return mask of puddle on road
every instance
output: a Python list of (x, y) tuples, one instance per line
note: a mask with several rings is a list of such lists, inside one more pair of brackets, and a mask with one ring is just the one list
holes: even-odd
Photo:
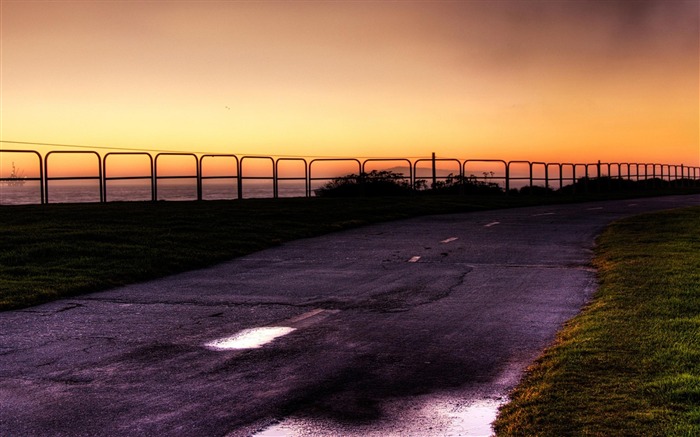
[(502, 405), (502, 401), (492, 400), (483, 400), (462, 408), (456, 408), (454, 411), (446, 412), (452, 419), (450, 422), (450, 426), (445, 435), (452, 436), (474, 437), (481, 436), (487, 437), (493, 435), (491, 424), (497, 418), (498, 408)]
[(218, 350), (243, 349), (248, 349), (259, 348), (277, 338), (288, 334), (296, 330), (296, 328), (286, 327), (261, 327), (257, 328), (252, 328), (243, 330), (237, 333), (232, 336), (220, 339), (207, 343), (205, 346), (211, 349)]
[(505, 403), (505, 399), (484, 399), (472, 402), (462, 400), (442, 398), (416, 410), (406, 405), (388, 406), (388, 410), (397, 413), (399, 417), (389, 417), (387, 421), (379, 421), (375, 423), (355, 426), (341, 425), (328, 420), (312, 420), (295, 417), (289, 417), (255, 434), (254, 437), (300, 437), (324, 435), (341, 435), (351, 437), (376, 437), (390, 435), (424, 436), (429, 437), (445, 436), (454, 437), (488, 437), (494, 434), (491, 425), (496, 418), (500, 406)]

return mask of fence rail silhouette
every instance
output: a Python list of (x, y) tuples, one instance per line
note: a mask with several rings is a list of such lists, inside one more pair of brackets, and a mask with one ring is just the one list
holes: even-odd
[[(449, 165), (454, 171), (449, 174), (464, 180), (468, 175), (467, 169), (472, 166), (490, 166), (498, 171), (483, 174), (486, 181), (503, 181), (505, 193), (509, 192), (514, 185), (558, 189), (581, 180), (608, 178), (635, 181), (651, 180), (674, 183), (679, 186), (697, 185), (700, 178), (700, 167), (670, 164), (650, 163), (567, 163), (535, 162), (518, 160), (508, 161), (497, 159), (464, 159), (436, 157), (413, 159), (399, 157), (395, 158), (313, 158), (179, 152), (163, 152), (129, 151), (100, 153), (94, 150), (52, 150), (43, 154), (36, 150), (2, 148), (0, 156), (13, 154), (30, 155), (36, 166), (35, 177), (0, 177), (0, 185), (5, 185), (28, 182), (39, 182), (38, 203), (49, 204), (51, 183), (55, 181), (96, 181), (99, 185), (99, 202), (108, 202), (108, 186), (111, 181), (150, 181), (150, 201), (157, 201), (160, 182), (167, 180), (194, 180), (196, 187), (196, 200), (202, 200), (205, 193), (204, 180), (230, 181), (238, 199), (244, 198), (244, 186), (251, 181), (266, 181), (272, 185), (272, 198), (279, 198), (280, 182), (303, 182), (305, 198), (314, 196), (313, 185), (343, 176), (320, 175), (314, 171), (322, 164), (337, 163), (350, 164), (359, 173), (365, 173), (372, 165), (393, 163), (408, 170), (408, 174), (402, 178), (415, 187), (418, 180), (432, 181), (431, 187), (435, 187), (438, 181), (447, 180), (450, 176), (437, 174), (437, 165)], [(80, 174), (52, 176), (52, 158), (59, 155), (88, 157), (93, 160), (92, 168), (82, 168)], [(118, 156), (140, 157), (147, 161), (147, 171), (143, 174), (125, 176), (113, 175), (108, 164)], [(161, 162), (168, 157), (178, 157), (190, 160), (190, 173), (163, 174)], [(231, 162), (231, 174), (207, 174), (205, 164), (214, 160), (227, 160)], [(262, 176), (254, 171), (248, 172), (246, 165), (253, 162), (265, 163), (270, 171)], [(301, 167), (301, 172), (283, 172), (282, 165), (294, 163)], [(418, 176), (419, 170), (427, 171), (428, 175)], [(92, 175), (84, 176), (89, 169)]]

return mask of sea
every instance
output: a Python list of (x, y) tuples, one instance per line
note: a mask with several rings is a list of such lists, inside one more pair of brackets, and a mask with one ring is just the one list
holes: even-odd
[[(100, 187), (97, 181), (77, 182), (76, 181), (50, 181), (46, 196), (48, 203), (93, 203), (100, 202)], [(152, 197), (150, 181), (107, 181), (105, 201), (151, 201)], [(41, 203), (40, 181), (26, 181), (20, 185), (0, 184), (0, 205), (21, 205)], [(171, 181), (165, 180), (158, 183), (156, 200), (175, 201), (188, 201), (197, 200), (197, 188), (195, 182)], [(202, 186), (202, 200), (226, 200), (239, 198), (236, 184), (204, 180)], [(274, 193), (272, 181), (243, 181), (242, 198), (274, 198)], [(305, 181), (279, 181), (278, 190), (278, 197), (306, 197)], [(323, 185), (322, 181), (313, 185), (311, 195), (314, 196), (313, 189)]]

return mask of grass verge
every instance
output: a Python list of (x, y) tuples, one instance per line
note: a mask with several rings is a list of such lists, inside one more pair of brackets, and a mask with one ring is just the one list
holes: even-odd
[(600, 287), (593, 300), (581, 314), (569, 322), (556, 341), (530, 368), (523, 380), (511, 395), (511, 402), (502, 409), (494, 426), (497, 436), (522, 435), (552, 436), (575, 435), (606, 436), (700, 436), (700, 208), (694, 208), (642, 215), (614, 223), (599, 237), (595, 262), (599, 271)]

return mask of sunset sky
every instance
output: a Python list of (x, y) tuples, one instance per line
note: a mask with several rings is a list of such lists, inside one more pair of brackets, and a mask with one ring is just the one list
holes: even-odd
[(1, 1), (1, 140), (223, 153), (304, 156), (425, 157), (434, 152), (443, 157), (569, 162), (613, 161), (654, 162), (700, 165), (700, 1), (415, 1), (291, 2), (177, 1)]

